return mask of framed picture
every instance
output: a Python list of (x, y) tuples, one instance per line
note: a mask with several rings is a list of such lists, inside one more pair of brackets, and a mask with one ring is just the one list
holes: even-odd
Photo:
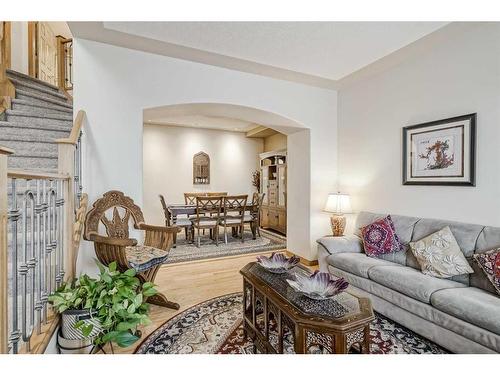
[(442, 185), (475, 186), (475, 159), (476, 125), (476, 113), (465, 115), (436, 121), (410, 126), (403, 128), (403, 185)]

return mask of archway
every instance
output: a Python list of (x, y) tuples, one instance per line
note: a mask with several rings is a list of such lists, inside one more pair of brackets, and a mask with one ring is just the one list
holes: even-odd
[[(184, 103), (144, 109), (144, 124), (177, 124), (184, 121), (186, 127), (197, 128), (196, 118), (200, 116), (213, 119), (230, 119), (234, 122), (227, 122), (229, 127), (231, 123), (239, 125), (252, 124), (272, 129), (287, 136), (288, 167), (287, 174), (287, 248), (297, 254), (306, 258), (310, 258), (310, 138), (309, 129), (305, 126), (284, 116), (258, 108), (227, 103)], [(143, 167), (143, 200), (147, 212), (152, 192), (146, 186), (145, 173), (147, 166)], [(143, 153), (145, 158), (144, 163), (152, 162), (150, 150), (144, 149)]]

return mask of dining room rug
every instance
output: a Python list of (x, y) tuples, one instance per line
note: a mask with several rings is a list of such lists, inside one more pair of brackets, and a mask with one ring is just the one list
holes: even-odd
[(228, 242), (226, 245), (221, 234), (221, 240), (217, 247), (207, 235), (202, 237), (200, 247), (186, 242), (183, 233), (179, 233), (176, 247), (171, 249), (165, 264), (170, 264), (203, 259), (216, 258), (230, 256), (272, 251), (282, 250), (286, 248), (286, 238), (280, 235), (261, 229), (261, 237), (257, 236), (255, 240), (252, 239), (252, 233), (248, 231), (244, 231), (244, 236), (245, 242), (242, 243), (240, 238), (234, 238), (228, 234)]
[[(242, 293), (235, 293), (210, 299), (187, 309), (166, 322), (145, 339), (136, 350), (135, 354), (254, 354), (254, 346), (252, 340), (244, 337), (242, 325)], [(376, 319), (371, 323), (370, 331), (371, 339), (370, 353), (375, 354), (447, 354), (446, 350), (398, 324), (375, 312)], [(288, 353), (293, 353), (292, 338), (285, 338), (284, 350)]]

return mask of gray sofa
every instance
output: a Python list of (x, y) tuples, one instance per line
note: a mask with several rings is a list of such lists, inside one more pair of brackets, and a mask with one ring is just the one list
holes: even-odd
[(355, 234), (338, 237), (327, 236), (318, 240), (319, 262), (321, 270), (346, 279), (351, 285), (353, 292), (367, 296), (371, 299), (374, 310), (449, 350), (455, 353), (500, 353), (500, 297), (495, 291), (482, 271), (471, 259), (472, 254), (500, 247), (500, 228), (491, 227), (439, 220), (391, 215), (398, 235), (403, 243), (418, 240), (449, 225), (460, 247), (474, 270), (473, 274), (444, 279), (423, 275), (410, 249), (398, 253), (385, 255), (381, 258), (372, 258), (365, 255), (359, 229), (386, 215), (362, 212), (357, 217)]

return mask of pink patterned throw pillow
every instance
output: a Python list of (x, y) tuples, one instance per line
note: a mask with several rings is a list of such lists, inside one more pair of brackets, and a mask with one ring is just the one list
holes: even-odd
[(394, 225), (390, 215), (389, 215), (383, 219), (378, 220), (366, 226), (361, 228), (362, 238), (365, 252), (368, 256), (375, 257), (385, 254), (397, 252), (403, 250), (404, 248), (399, 239), (396, 233)]
[(479, 254), (474, 254), (473, 258), (480, 267), (494, 287), (498, 294), (500, 294), (500, 248), (492, 250)]

